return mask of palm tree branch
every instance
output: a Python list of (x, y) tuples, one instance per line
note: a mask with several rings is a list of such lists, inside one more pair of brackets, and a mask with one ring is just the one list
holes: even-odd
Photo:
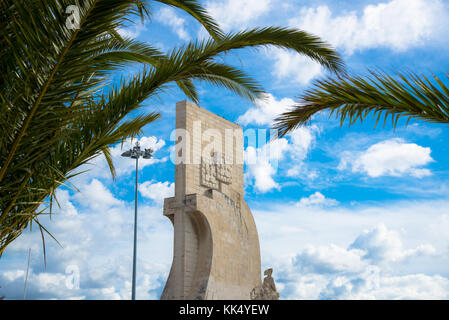
[(198, 1), (194, 0), (155, 0), (164, 4), (181, 9), (189, 14), (204, 26), (204, 27), (215, 40), (219, 40), (223, 36), (223, 32), (220, 29), (218, 25), (214, 20), (207, 12), (199, 3)]
[(404, 117), (408, 119), (419, 119), (426, 122), (439, 123), (449, 123), (449, 89), (439, 77), (433, 75), (434, 82), (424, 76), (411, 73), (398, 73), (394, 76), (390, 76), (383, 73), (371, 71), (370, 76), (364, 77), (356, 76), (352, 77), (348, 76), (337, 78), (330, 78), (316, 81), (313, 86), (302, 95), (300, 101), (288, 111), (280, 115), (275, 121), (274, 127), (280, 130), (280, 137), (300, 126), (308, 123), (315, 114), (328, 109), (330, 113), (340, 119), (341, 126), (348, 118), (350, 126), (359, 119), (363, 121), (369, 113), (373, 113), (375, 119), (377, 115), (376, 126), (383, 115), (385, 125), (387, 118), (392, 117), (392, 127), (396, 127), (399, 118)]
[(11, 161), (21, 140), (25, 133), (31, 121), (39, 106), (41, 101), (50, 85), (64, 58), (67, 54), (70, 48), (78, 35), (79, 31), (81, 27), (85, 22), (88, 16), (95, 6), (96, 2), (93, 2), (91, 6), (88, 9), (86, 15), (83, 16), (80, 22), (80, 28), (76, 29), (68, 40), (63, 49), (44, 84), (35, 101), (32, 106), (30, 111), (21, 128), (17, 136), (12, 145), (7, 158), (5, 162), (2, 166), (0, 170), (0, 180), (1, 182)]

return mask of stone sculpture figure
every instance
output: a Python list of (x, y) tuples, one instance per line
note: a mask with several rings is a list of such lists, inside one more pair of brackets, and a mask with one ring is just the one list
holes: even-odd
[(264, 271), (265, 278), (264, 279), (262, 286), (258, 286), (256, 287), (252, 290), (250, 295), (252, 300), (279, 300), (279, 293), (277, 292), (274, 280), (271, 275), (272, 275), (273, 268), (271, 268)]
[(175, 177), (175, 196), (164, 200), (164, 215), (170, 219), (174, 227), (174, 252), (172, 266), (161, 299), (250, 299), (250, 289), (261, 285), (260, 251), (257, 230), (252, 214), (244, 199), (243, 174), (243, 131), (241, 127), (187, 101), (176, 103), (176, 116)]

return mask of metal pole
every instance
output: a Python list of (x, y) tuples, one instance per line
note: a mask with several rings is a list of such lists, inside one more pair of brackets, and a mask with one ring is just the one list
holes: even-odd
[(28, 262), (26, 274), (24, 288), (24, 293), (23, 298), (25, 301), (26, 297), (26, 293), (27, 285), (29, 270), (30, 262), (31, 248), (29, 248), (28, 258)]
[(132, 300), (135, 300), (136, 292), (136, 255), (137, 235), (137, 207), (138, 187), (138, 155), (136, 158), (136, 172), (135, 193), (135, 207), (134, 228), (134, 239), (133, 260), (133, 267), (132, 286)]

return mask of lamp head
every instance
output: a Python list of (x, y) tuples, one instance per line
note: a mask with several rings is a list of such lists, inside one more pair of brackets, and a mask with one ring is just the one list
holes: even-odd
[(131, 157), (132, 153), (132, 150), (129, 150), (124, 152), (120, 155), (122, 156), (125, 157)]
[(152, 157), (153, 149), (149, 148), (150, 149), (145, 149), (144, 153), (143, 154), (143, 158), (146, 159), (151, 159), (153, 156)]

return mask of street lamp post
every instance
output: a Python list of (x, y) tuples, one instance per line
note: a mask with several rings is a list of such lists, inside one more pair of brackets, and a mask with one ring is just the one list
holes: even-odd
[(137, 232), (137, 209), (138, 187), (138, 160), (141, 156), (145, 159), (151, 159), (153, 151), (151, 148), (141, 151), (138, 140), (133, 148), (121, 154), (124, 157), (130, 157), (136, 160), (136, 166), (135, 189), (135, 204), (134, 227), (134, 236), (133, 259), (133, 263), (132, 286), (132, 300), (135, 300), (136, 294), (136, 254)]

